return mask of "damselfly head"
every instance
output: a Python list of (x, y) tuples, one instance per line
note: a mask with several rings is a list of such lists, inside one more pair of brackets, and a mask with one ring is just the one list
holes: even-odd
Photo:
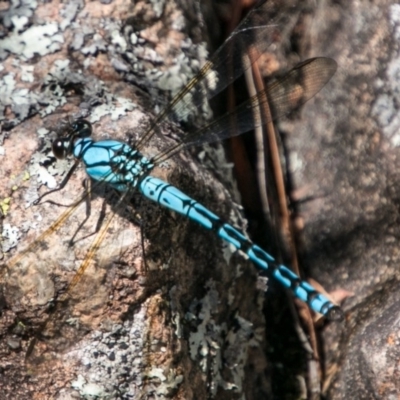
[(52, 145), (52, 149), (53, 153), (56, 158), (61, 159), (65, 158), (72, 150), (72, 146), (75, 140), (79, 138), (86, 138), (91, 136), (92, 132), (92, 125), (86, 120), (82, 119), (78, 119), (68, 124), (65, 136), (59, 137), (54, 141)]

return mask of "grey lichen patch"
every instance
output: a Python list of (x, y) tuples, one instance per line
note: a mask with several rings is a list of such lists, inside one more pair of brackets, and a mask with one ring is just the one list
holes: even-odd
[(94, 55), (98, 53), (99, 52), (105, 52), (107, 48), (107, 44), (105, 40), (103, 39), (101, 35), (97, 34), (96, 33), (93, 37), (93, 38), (89, 44), (81, 48), (80, 51), (85, 55)]
[[(33, 164), (31, 168), (30, 167), (30, 172), (32, 176), (36, 176), (39, 185), (43, 184), (47, 186), (49, 189), (53, 189), (57, 187), (57, 183), (56, 180), (50, 171), (40, 165), (45, 158), (41, 156), (39, 160), (32, 159)], [(62, 175), (69, 166), (66, 162), (58, 164), (57, 169), (53, 167), (53, 174), (58, 174), (62, 170)], [(32, 203), (35, 201), (34, 196), (30, 196), (26, 199)], [(66, 168), (61, 167), (61, 164), (62, 164), (68, 167)]]
[(38, 100), (38, 96), (34, 93), (25, 88), (18, 88), (14, 73), (8, 73), (0, 78), (0, 122), (4, 120), (6, 108), (11, 109), (17, 119), (21, 120), (27, 117), (29, 111), (33, 105), (37, 104)]
[(127, 111), (132, 111), (137, 106), (130, 100), (125, 98), (119, 97), (115, 97), (115, 102), (111, 101), (107, 103), (101, 105), (93, 109), (91, 113), (91, 119), (90, 117), (91, 122), (96, 122), (100, 120), (104, 116), (110, 116), (113, 121), (115, 121), (122, 117), (126, 115)]
[[(221, 181), (228, 190), (230, 195), (238, 205), (240, 204), (241, 196), (239, 192), (234, 174), (233, 166), (234, 166), (232, 162), (227, 161), (225, 147), (220, 143), (217, 142), (211, 146), (205, 143), (202, 147), (202, 151), (197, 155), (199, 159), (204, 166), (212, 171), (218, 176), (218, 180)], [(232, 221), (237, 224), (236, 220)]]
[(27, 82), (31, 83), (34, 82), (34, 78), (33, 74), (34, 70), (34, 67), (30, 65), (21, 65), (21, 79), (23, 82)]
[(9, 29), (14, 28), (20, 28), (21, 20), (28, 20), (32, 17), (33, 13), (37, 6), (37, 1), (33, 0), (12, 0), (8, 9), (0, 13), (1, 18), (4, 26)]
[(6, 74), (1, 78), (0, 83), (0, 105), (1, 109), (0, 110), (2, 115), (3, 115), (6, 107), (11, 105), (12, 103), (12, 93), (16, 86), (16, 82), (14, 76), (14, 74)]
[(244, 369), (247, 364), (248, 358), (248, 351), (250, 347), (260, 348), (260, 343), (262, 343), (264, 331), (261, 327), (258, 331), (254, 329), (252, 323), (243, 318), (239, 315), (236, 315), (236, 320), (240, 328), (230, 329), (227, 333), (227, 347), (224, 353), (225, 366), (228, 366), (232, 377), (230, 382), (226, 383), (225, 389), (229, 390), (238, 389), (242, 392), (242, 387), (245, 377)]
[(1, 235), (2, 239), (2, 253), (6, 253), (8, 252), (17, 245), (20, 239), (21, 235), (19, 228), (15, 226), (13, 226), (9, 224), (3, 224), (3, 230)]
[(61, 46), (64, 41), (63, 35), (60, 33), (58, 25), (59, 24), (51, 22), (43, 25), (30, 27), (23, 32), (13, 32), (4, 39), (0, 40), (0, 59), (5, 59), (10, 54), (19, 55), (17, 56), (24, 60), (28, 60), (37, 55), (43, 56), (60, 50)]
[(55, 136), (51, 137), (48, 130), (44, 128), (40, 128), (37, 132), (38, 137), (41, 142), (41, 147), (40, 151), (34, 153), (31, 158), (31, 162), (28, 169), (31, 176), (36, 178), (36, 182), (33, 186), (31, 191), (27, 190), (24, 197), (28, 205), (30, 205), (38, 198), (37, 187), (43, 184), (46, 185), (49, 189), (53, 189), (57, 186), (57, 182), (54, 176), (56, 175), (63, 176), (71, 167), (71, 160), (60, 160), (56, 163), (51, 163), (46, 169), (43, 165), (49, 164), (54, 157), (52, 153), (52, 140)]
[[(83, 79), (82, 75), (78, 73), (74, 74), (68, 68), (69, 61), (61, 60), (57, 60), (54, 64), (50, 72), (44, 79), (41, 92), (37, 92), (30, 90), (28, 86), (22, 88), (16, 79), (16, 73), (10, 72), (2, 76), (0, 80), (0, 121), (6, 121), (6, 109), (12, 112), (14, 120), (7, 119), (9, 123), (16, 124), (39, 110), (42, 117), (49, 115), (67, 102), (64, 86), (82, 84)], [(21, 81), (30, 84), (34, 82), (34, 70), (33, 66), (20, 65), (16, 62), (21, 68), (20, 73)]]
[(77, 379), (71, 383), (71, 387), (79, 391), (81, 395), (85, 398), (99, 397), (104, 398), (104, 392), (102, 386), (99, 385), (94, 383), (88, 383), (82, 375), (78, 375)]
[(70, 1), (65, 3), (65, 7), (60, 11), (60, 14), (63, 18), (60, 24), (60, 27), (62, 31), (63, 31), (68, 28), (76, 17), (80, 9), (81, 10), (84, 6), (84, 2), (81, 0), (73, 0), (75, 1)]
[[(238, 315), (236, 316), (236, 320), (240, 328), (228, 329), (226, 322), (218, 324), (214, 318), (214, 315), (219, 306), (220, 299), (214, 282), (210, 280), (207, 285), (208, 290), (206, 294), (200, 301), (196, 300), (192, 302), (190, 310), (185, 317), (190, 324), (196, 326), (196, 331), (191, 333), (189, 338), (190, 352), (191, 358), (197, 362), (204, 374), (208, 374), (212, 371), (210, 386), (211, 395), (215, 396), (219, 387), (230, 391), (241, 392), (244, 378), (244, 370), (247, 360), (247, 353), (250, 346), (258, 346), (263, 338), (253, 336), (254, 334), (252, 324)], [(230, 376), (230, 381), (223, 378), (222, 371), (224, 368), (228, 368)]]
[(150, 0), (150, 1), (152, 4), (155, 15), (158, 18), (160, 18), (164, 10), (165, 4), (165, 0)]
[(118, 27), (114, 27), (117, 29), (112, 30), (110, 33), (111, 44), (117, 47), (122, 52), (126, 51), (128, 46), (126, 39), (122, 36), (121, 31)]
[(44, 104), (46, 105), (41, 111), (41, 115), (44, 116), (51, 114), (53, 112), (59, 107), (63, 105), (67, 102), (66, 94), (64, 88), (68, 86), (75, 87), (79, 87), (84, 84), (85, 78), (81, 73), (77, 72), (71, 71), (69, 67), (70, 61), (65, 59), (60, 59), (55, 62), (48, 74), (44, 78), (42, 87)]
[(103, 81), (95, 77), (86, 75), (79, 71), (75, 71), (71, 69), (69, 60), (63, 59), (55, 62), (50, 72), (44, 80), (43, 86), (43, 90), (49, 106), (41, 112), (43, 116), (67, 102), (65, 90), (66, 87), (74, 88), (82, 93), (82, 103), (88, 104), (91, 109), (91, 121), (96, 122), (102, 117), (108, 115), (114, 120), (118, 119), (119, 117), (136, 108), (136, 104), (130, 99), (123, 97), (114, 95)]
[[(35, 227), (35, 221), (28, 221), (22, 223), (17, 226), (9, 223), (2, 224), (2, 228), (1, 238), (2, 236), (1, 248), (3, 253), (7, 253), (18, 245), (21, 237), (33, 227)], [(0, 201), (0, 216), (2, 213), (5, 217), (8, 213), (8, 209), (11, 203), (11, 198), (5, 198)]]
[(82, 398), (91, 398), (94, 392), (103, 399), (126, 398), (141, 398), (141, 396), (152, 395), (158, 398), (166, 398), (169, 393), (180, 385), (183, 379), (182, 375), (178, 374), (171, 368), (166, 371), (159, 365), (144, 365), (152, 359), (146, 356), (147, 349), (148, 319), (148, 308), (144, 303), (140, 310), (134, 314), (133, 321), (128, 321), (122, 324), (113, 326), (110, 332), (106, 333), (96, 331), (88, 341), (81, 342), (77, 348), (71, 351), (67, 357), (71, 357), (73, 360), (80, 359), (82, 366), (77, 372), (79, 377), (71, 383), (72, 387), (80, 392)]
[(29, 20), (28, 19), (26, 16), (13, 16), (11, 19), (16, 31), (18, 32), (23, 30), (26, 25), (27, 25)]
[(398, 4), (392, 4), (390, 7), (389, 11), (390, 11), (389, 15), (391, 24), (393, 26), (394, 30), (394, 39), (396, 40), (400, 40), (400, 23), (399, 25), (400, 17), (400, 5)]
[[(377, 79), (376, 86), (382, 89), (381, 93), (376, 99), (371, 110), (372, 116), (376, 118), (378, 123), (387, 139), (388, 139), (393, 147), (400, 147), (400, 117), (399, 113), (400, 105), (400, 46), (391, 46), (392, 54), (387, 56), (391, 58), (387, 65), (385, 82)], [(390, 22), (393, 30), (394, 44), (400, 41), (400, 4), (394, 4), (389, 7), (389, 14)]]
[(148, 372), (144, 376), (150, 379), (157, 379), (161, 384), (157, 387), (156, 394), (162, 398), (168, 398), (169, 393), (178, 387), (182, 383), (183, 379), (183, 375), (177, 375), (176, 372), (172, 369), (169, 370), (168, 373), (161, 368), (153, 368)]

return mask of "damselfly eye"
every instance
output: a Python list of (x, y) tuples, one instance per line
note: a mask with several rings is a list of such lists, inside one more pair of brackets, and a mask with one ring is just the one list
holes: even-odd
[(56, 139), (52, 144), (52, 150), (55, 157), (59, 159), (64, 159), (66, 156), (67, 150), (66, 145), (66, 141), (61, 139)]
[(78, 137), (83, 138), (91, 136), (92, 130), (92, 125), (86, 120), (80, 119), (75, 121), (71, 124), (72, 131), (76, 134), (75, 135)]

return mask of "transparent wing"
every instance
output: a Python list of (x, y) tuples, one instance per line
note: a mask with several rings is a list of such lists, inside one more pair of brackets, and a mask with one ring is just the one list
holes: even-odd
[[(196, 131), (180, 137), (181, 142), (154, 158), (154, 162), (158, 163), (164, 161), (184, 147), (190, 145), (199, 145), (208, 142), (212, 142), (239, 135), (291, 112), (303, 104), (317, 93), (330, 80), (337, 68), (337, 64), (333, 59), (321, 57), (307, 60), (299, 64), (285, 75), (269, 84), (265, 89), (241, 104), (231, 112), (224, 115)], [(264, 115), (261, 119), (256, 117), (255, 112), (256, 108), (262, 110), (263, 104), (267, 104), (271, 110), (271, 115)]]
[[(220, 48), (214, 53), (212, 57), (176, 96), (155, 119), (150, 127), (137, 143), (137, 149), (141, 149), (154, 133), (154, 128), (167, 117), (176, 115), (181, 118), (190, 110), (204, 109), (206, 100), (212, 98), (222, 91), (246, 71), (274, 44), (277, 37), (281, 37), (282, 31), (294, 23), (294, 16), (299, 12), (300, 7), (292, 5), (288, 6), (283, 5), (277, 0), (268, 1), (262, 0), (252, 9), (241, 23), (231, 34)], [(250, 46), (255, 50), (256, 57), (252, 58), (252, 64), (242, 64), (242, 57)]]

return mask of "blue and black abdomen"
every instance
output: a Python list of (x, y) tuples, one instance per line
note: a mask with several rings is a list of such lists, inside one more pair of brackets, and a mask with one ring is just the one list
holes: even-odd
[(139, 185), (140, 191), (148, 198), (170, 209), (195, 221), (207, 229), (214, 231), (221, 238), (231, 244), (237, 249), (246, 254), (257, 267), (272, 276), (284, 286), (292, 291), (294, 295), (306, 303), (315, 311), (325, 315), (331, 319), (342, 319), (342, 313), (340, 308), (334, 305), (324, 295), (320, 293), (312, 286), (303, 280), (288, 268), (283, 265), (278, 264), (272, 256), (251, 241), (237, 229), (220, 218), (198, 202), (188, 196), (175, 187), (157, 178), (148, 176), (142, 179)]

